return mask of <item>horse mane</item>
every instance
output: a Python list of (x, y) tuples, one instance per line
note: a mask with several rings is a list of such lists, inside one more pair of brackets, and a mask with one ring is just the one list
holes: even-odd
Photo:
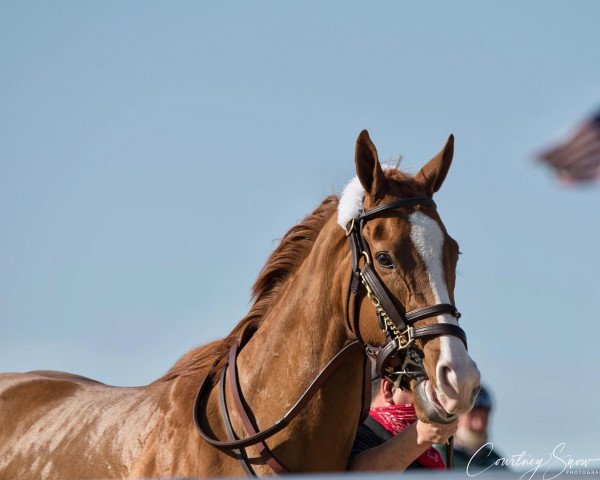
[(243, 345), (260, 326), (269, 310), (277, 300), (284, 284), (296, 271), (309, 254), (323, 226), (336, 211), (339, 200), (337, 196), (331, 195), (324, 199), (318, 207), (298, 224), (291, 228), (284, 236), (278, 246), (272, 253), (260, 273), (252, 289), (253, 304), (247, 315), (235, 326), (228, 336), (199, 347), (190, 351), (180, 358), (170, 370), (155, 382), (162, 382), (167, 381), (180, 377), (206, 375), (213, 364), (217, 367), (223, 366), (227, 352), (235, 341)]
[[(221, 368), (224, 364), (227, 353), (236, 340), (243, 346), (260, 326), (267, 313), (277, 301), (284, 284), (298, 269), (309, 254), (323, 226), (337, 210), (339, 199), (336, 195), (330, 195), (323, 200), (319, 206), (285, 234), (278, 246), (272, 253), (260, 273), (252, 289), (253, 305), (245, 317), (239, 322), (227, 336), (196, 348), (182, 356), (168, 372), (155, 382), (162, 382), (182, 377), (206, 375), (211, 367)], [(394, 194), (403, 197), (412, 197), (422, 195), (421, 189), (412, 176), (398, 169), (396, 164), (396, 168), (387, 169), (385, 173)]]

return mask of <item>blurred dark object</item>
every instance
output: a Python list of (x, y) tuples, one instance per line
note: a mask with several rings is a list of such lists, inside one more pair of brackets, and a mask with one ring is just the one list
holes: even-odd
[(492, 410), (493, 404), (491, 396), (487, 389), (481, 385), (479, 392), (476, 397), (474, 402), (473, 409), (478, 408), (482, 408), (488, 410)]
[(577, 183), (594, 181), (600, 178), (600, 111), (594, 117), (580, 125), (570, 136), (567, 140), (539, 154), (540, 159), (550, 165), (561, 179), (569, 183)]

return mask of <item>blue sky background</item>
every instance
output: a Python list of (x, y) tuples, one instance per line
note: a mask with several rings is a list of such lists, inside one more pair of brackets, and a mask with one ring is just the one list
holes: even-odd
[(455, 163), (437, 200), (442, 218), (462, 249), (456, 295), (472, 353), (497, 401), (492, 436), (503, 453), (545, 457), (562, 441), (573, 458), (600, 458), (597, 405), (600, 398), (598, 299), (599, 188), (564, 188), (534, 158), (534, 153), (600, 106), (600, 2), (579, 0), (559, 2), (315, 2), (0, 2), (0, 370), (56, 369), (79, 373), (110, 384), (137, 385), (153, 381), (190, 348), (226, 334), (247, 311), (251, 285), (279, 237), (330, 193), (338, 193), (354, 174), (353, 151), (357, 133), (367, 127), (383, 161), (404, 157), (403, 167), (415, 173), (442, 146), (449, 132), (456, 135)]

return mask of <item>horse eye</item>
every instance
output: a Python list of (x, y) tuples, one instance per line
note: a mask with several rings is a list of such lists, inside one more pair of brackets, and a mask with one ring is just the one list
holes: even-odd
[(378, 252), (376, 255), (377, 260), (381, 267), (389, 269), (394, 268), (394, 263), (390, 255), (386, 252)]

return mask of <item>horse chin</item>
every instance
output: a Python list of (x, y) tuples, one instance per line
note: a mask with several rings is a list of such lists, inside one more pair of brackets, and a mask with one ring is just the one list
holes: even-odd
[(427, 423), (431, 422), (444, 424), (450, 423), (456, 420), (457, 415), (447, 413), (439, 402), (431, 381), (426, 379), (413, 386), (414, 400), (415, 408), (419, 419)]

